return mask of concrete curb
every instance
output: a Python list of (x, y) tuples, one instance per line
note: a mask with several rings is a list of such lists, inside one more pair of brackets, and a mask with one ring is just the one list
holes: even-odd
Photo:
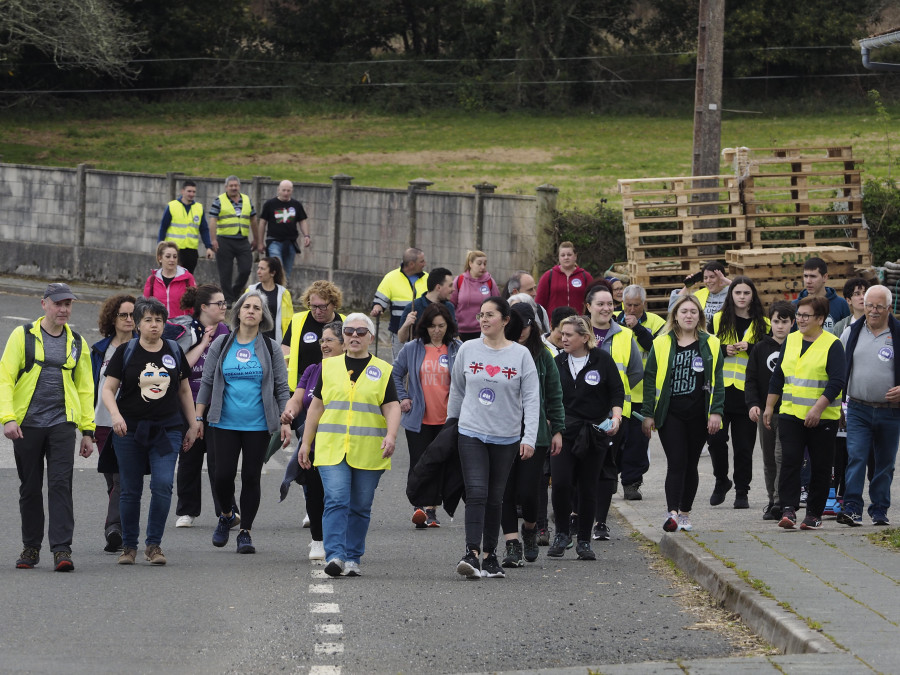
[(774, 600), (764, 596), (746, 582), (734, 571), (717, 558), (706, 551), (686, 533), (667, 534), (661, 532), (661, 519), (658, 528), (652, 528), (642, 521), (635, 509), (631, 508), (627, 502), (619, 502), (613, 506), (626, 522), (636, 531), (649, 540), (658, 543), (660, 552), (675, 563), (679, 569), (696, 581), (727, 609), (739, 615), (754, 632), (785, 654), (820, 653), (837, 653), (841, 651), (824, 636), (810, 628), (794, 614), (784, 609)]
[(65, 279), (43, 279), (31, 277), (0, 277), (0, 292), (18, 295), (41, 297), (47, 285), (53, 281), (62, 281), (68, 283), (80, 301), (95, 302), (101, 302), (115, 293), (124, 293), (130, 289), (118, 287), (73, 283)]

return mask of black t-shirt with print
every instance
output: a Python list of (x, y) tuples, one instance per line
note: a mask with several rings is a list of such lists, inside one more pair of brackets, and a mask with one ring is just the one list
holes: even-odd
[(265, 202), (259, 219), (265, 220), (267, 224), (266, 231), (266, 241), (294, 241), (298, 237), (299, 231), (298, 224), (307, 219), (307, 215), (301, 202), (295, 199), (285, 202), (275, 197)]
[(668, 414), (675, 414), (681, 417), (692, 418), (701, 415), (705, 412), (703, 387), (704, 383), (704, 367), (702, 358), (699, 352), (699, 340), (685, 347), (677, 345), (673, 368), (670, 381), (671, 395)]
[(181, 355), (181, 369), (177, 369), (177, 361), (167, 342), (163, 341), (159, 350), (154, 352), (145, 350), (141, 344), (137, 344), (123, 373), (122, 367), (124, 355), (129, 343), (125, 343), (119, 346), (107, 366), (106, 376), (120, 380), (120, 391), (117, 404), (121, 415), (127, 420), (164, 420), (177, 414), (180, 410), (179, 393), (180, 381), (189, 377), (190, 367), (183, 353)]

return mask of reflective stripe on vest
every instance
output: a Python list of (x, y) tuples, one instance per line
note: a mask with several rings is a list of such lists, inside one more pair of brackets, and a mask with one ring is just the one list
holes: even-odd
[(171, 223), (166, 232), (166, 240), (171, 241), (180, 249), (198, 249), (199, 243), (199, 228), (203, 214), (203, 207), (199, 202), (193, 202), (189, 208), (177, 199), (169, 202), (168, 206), (171, 219)]
[[(653, 347), (656, 357), (656, 372), (654, 414), (659, 401), (660, 397), (670, 365), (671, 344), (676, 340), (673, 334), (667, 334), (656, 338)], [(710, 376), (710, 387), (707, 408), (707, 418), (711, 407), (716, 384), (715, 375), (718, 360), (720, 355), (721, 343), (715, 336), (710, 335), (707, 342), (712, 358), (712, 372)], [(698, 345), (698, 352), (702, 353), (702, 341)]]
[(220, 209), (219, 215), (217, 221), (217, 236), (242, 236), (246, 237), (249, 234), (251, 206), (249, 197), (241, 192), (241, 197), (242, 203), (240, 216), (236, 215), (236, 208), (226, 193), (219, 195)]
[(633, 339), (633, 333), (628, 327), (624, 327), (612, 336), (608, 352), (615, 363), (624, 387), (625, 397), (623, 408), (623, 418), (626, 419), (630, 416), (632, 407), (631, 401), (642, 402), (642, 392), (639, 388), (633, 391), (628, 383), (627, 368), (630, 362), (631, 350), (631, 343)]
[[(301, 373), (298, 372), (299, 364), (299, 345), (302, 338), (305, 322), (310, 313), (309, 309), (304, 311), (293, 314), (290, 325), (291, 335), (288, 362), (288, 381), (290, 389), (292, 392), (296, 389)], [(343, 321), (345, 317), (341, 314), (335, 313), (334, 321)]]
[[(828, 352), (837, 337), (825, 331), (801, 354), (803, 336), (798, 332), (792, 333), (786, 338), (781, 366), (785, 379), (780, 410), (781, 414), (790, 415), (803, 420), (821, 396), (828, 382), (827, 365)], [(840, 419), (841, 399), (839, 394), (822, 413), (821, 418), (835, 420)]]
[(344, 357), (336, 357), (322, 361), (322, 399), (325, 410), (320, 420), (316, 434), (315, 466), (335, 466), (345, 459), (352, 468), (372, 470), (390, 469), (391, 458), (382, 458), (381, 443), (386, 434), (387, 423), (380, 409), (393, 367), (377, 357), (372, 357), (364, 372), (360, 374), (355, 383), (351, 381)]
[[(737, 352), (734, 356), (724, 356), (723, 367), (723, 382), (725, 387), (733, 386), (742, 391), (745, 391), (746, 369), (749, 359), (748, 351)], [(725, 344), (733, 344), (740, 341), (745, 341), (749, 343), (757, 343), (762, 336), (756, 336), (754, 326), (752, 322), (739, 341), (734, 333), (729, 336), (719, 335), (719, 329), (721, 322), (722, 312), (720, 311), (713, 316), (713, 333)], [(765, 320), (767, 327), (771, 324), (767, 317)]]

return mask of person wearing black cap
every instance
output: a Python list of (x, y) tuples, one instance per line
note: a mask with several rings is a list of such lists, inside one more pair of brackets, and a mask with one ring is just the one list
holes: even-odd
[(24, 548), (16, 564), (17, 569), (30, 569), (37, 565), (44, 535), (43, 478), (45, 462), (47, 471), (49, 519), (48, 537), (56, 571), (72, 571), (74, 567), (71, 556), (71, 546), (74, 527), (72, 484), (76, 427), (82, 430), (80, 453), (85, 458), (92, 454), (94, 429), (93, 380), (89, 349), (85, 340), (68, 326), (75, 297), (67, 283), (52, 283), (46, 288), (42, 301), (43, 317), (14, 329), (0, 358), (0, 421), (4, 426), (4, 435), (13, 442), (15, 460), (21, 483), (19, 501)]

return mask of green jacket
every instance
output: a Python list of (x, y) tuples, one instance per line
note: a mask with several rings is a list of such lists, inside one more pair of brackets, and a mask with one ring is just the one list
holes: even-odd
[(544, 448), (549, 447), (552, 436), (565, 429), (565, 411), (563, 405), (563, 398), (558, 369), (552, 356), (547, 349), (542, 348), (535, 362), (540, 384), (540, 414), (545, 423), (538, 425), (538, 431), (536, 443), (536, 448)]
[[(667, 415), (671, 394), (671, 373), (676, 353), (676, 337), (673, 332), (655, 339), (644, 370), (643, 391), (644, 396), (641, 413), (645, 417), (653, 417), (657, 429), (662, 428)], [(704, 389), (712, 394), (706, 398), (706, 407), (707, 417), (711, 414), (724, 414), (723, 360), (720, 354), (720, 344), (717, 338), (701, 331), (700, 336), (700, 354), (704, 363)], [(670, 342), (668, 359), (664, 367), (662, 383), (658, 400), (656, 395), (659, 365), (656, 360), (657, 350), (656, 345), (667, 338)]]

